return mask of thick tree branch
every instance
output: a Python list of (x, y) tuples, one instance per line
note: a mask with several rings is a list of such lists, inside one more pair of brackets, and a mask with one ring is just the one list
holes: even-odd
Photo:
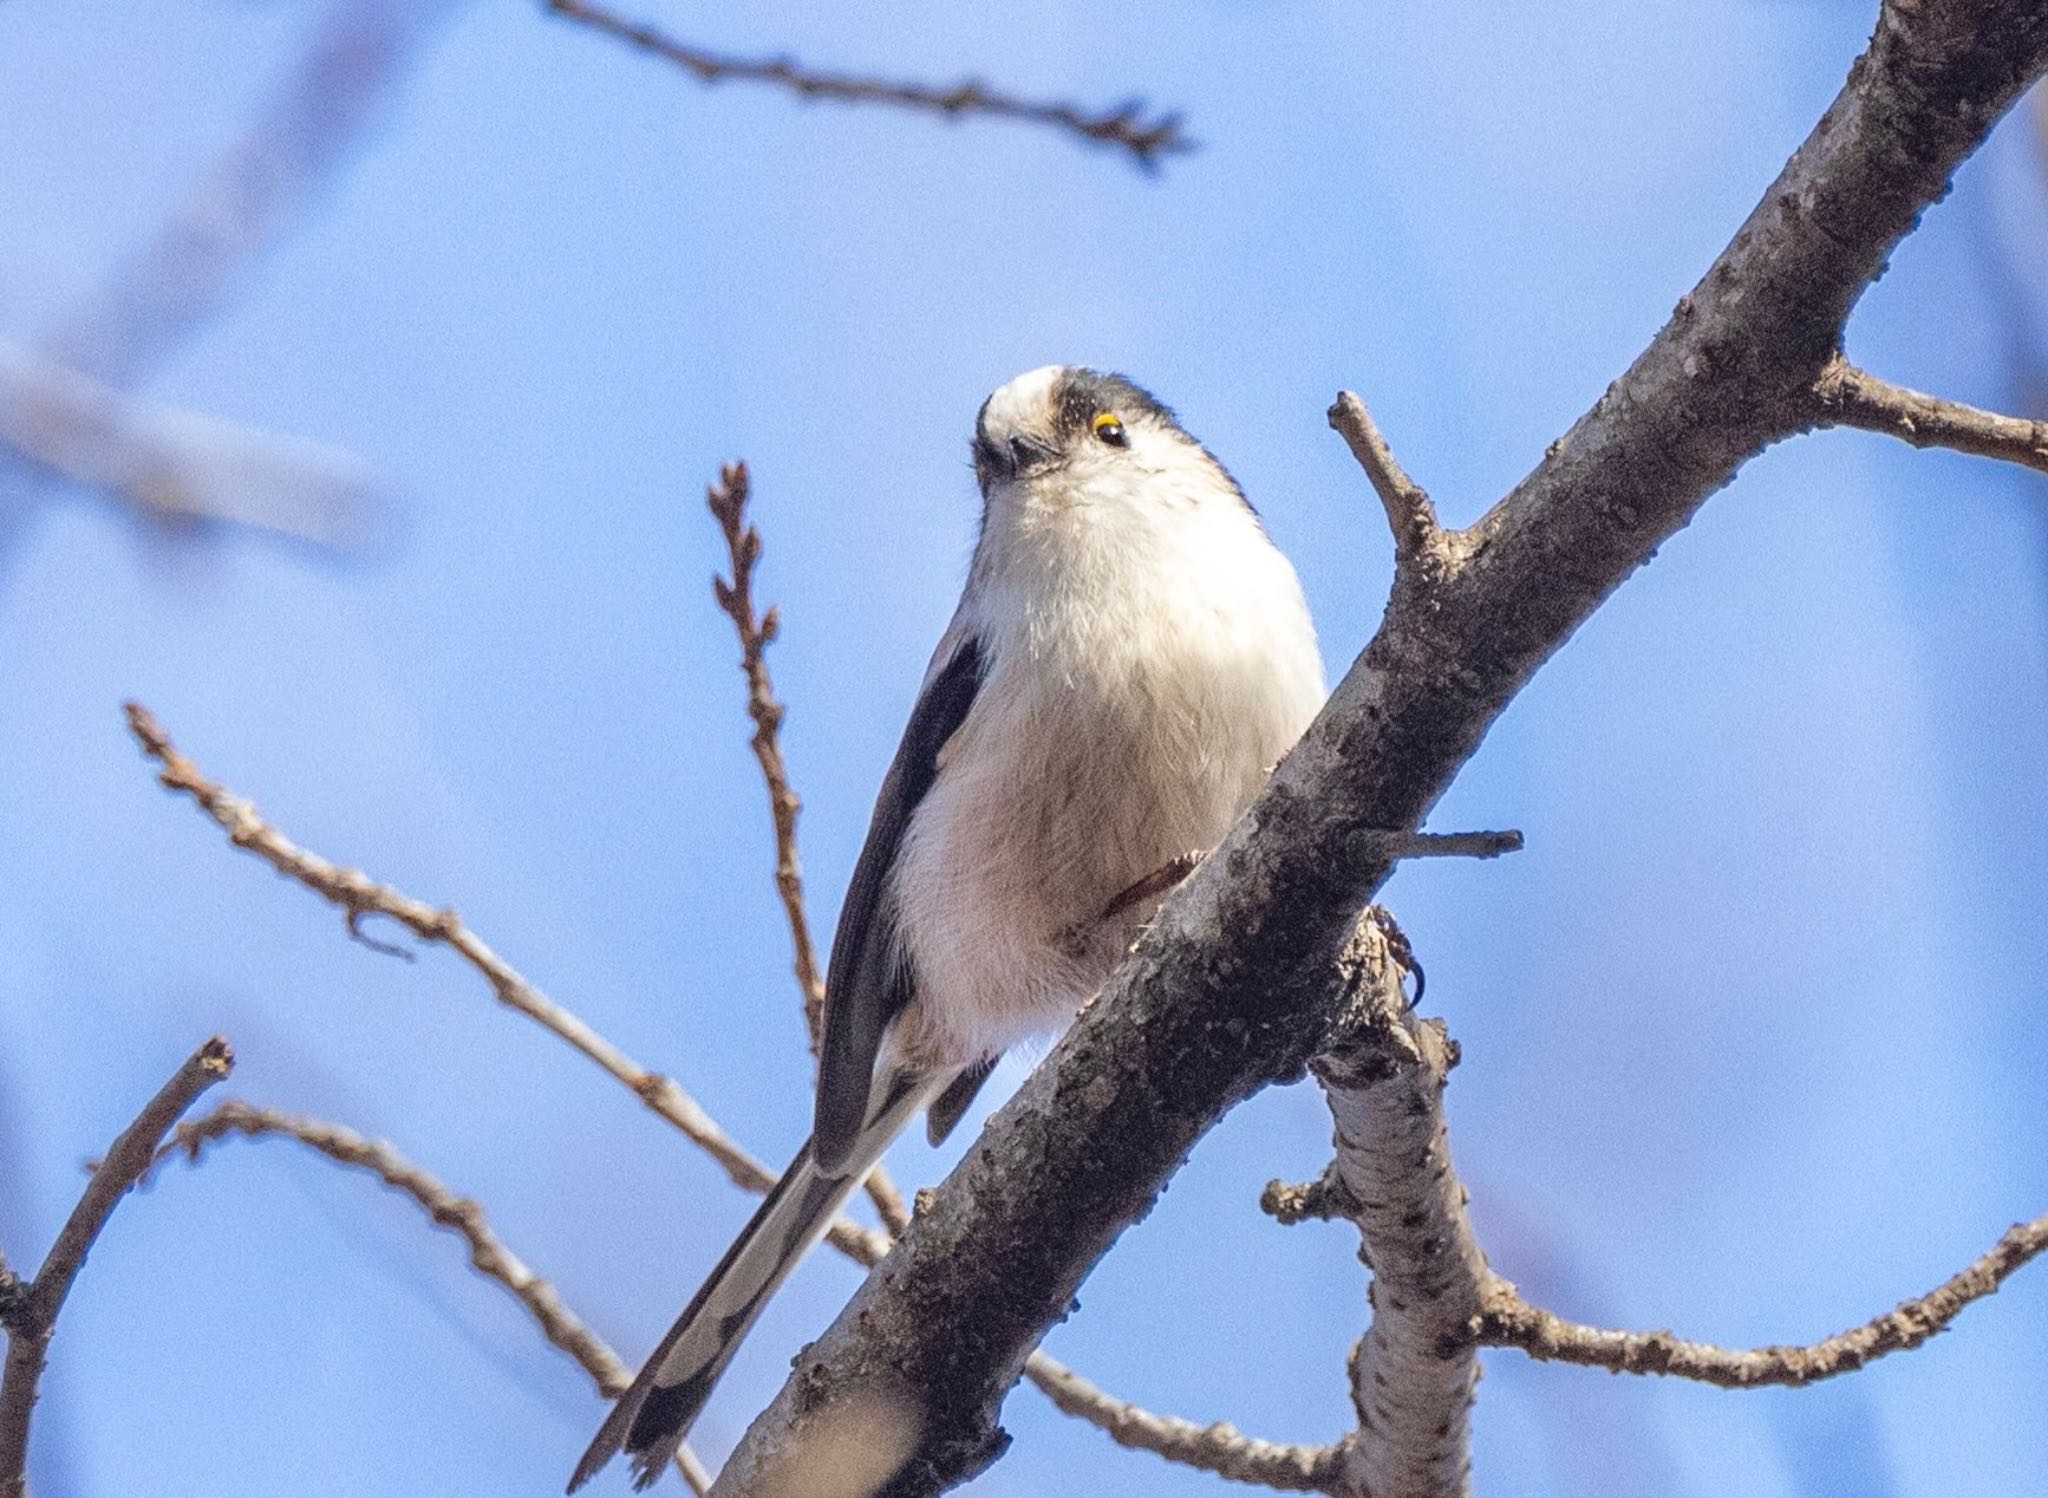
[(1474, 1348), (1463, 1334), (1479, 1310), (1486, 1267), (1465, 1212), (1465, 1194), (1452, 1165), (1440, 1094), (1457, 1053), (1439, 1023), (1416, 1019), (1401, 993), (1401, 967), (1381, 926), (1363, 920), (1338, 965), (1353, 1007), (1310, 1067), (1322, 1084), (1335, 1126), (1335, 1157), (1326, 1198), (1358, 1226), (1364, 1260), (1372, 1268), (1372, 1319), (1351, 1360), (1352, 1395), (1360, 1427), (1344, 1444), (1340, 1472), (1330, 1491), (1346, 1498), (1458, 1498), (1468, 1492), (1467, 1420), (1478, 1372)]
[(1735, 1349), (1678, 1339), (1665, 1330), (1639, 1334), (1574, 1324), (1524, 1302), (1511, 1284), (1491, 1277), (1473, 1325), (1480, 1344), (1517, 1348), (1533, 1357), (1628, 1373), (1669, 1375), (1730, 1387), (1801, 1386), (1857, 1370), (1890, 1353), (1916, 1348), (1947, 1328), (1967, 1305), (1995, 1293), (2012, 1274), (2048, 1249), (2048, 1215), (2010, 1228), (1989, 1252), (1934, 1290), (1864, 1324), (1810, 1345)]
[(1300, 1076), (1343, 1006), (1337, 959), (1360, 911), (1394, 867), (1379, 829), (1416, 827), (1522, 685), (1629, 574), (1648, 560), (1751, 455), (1811, 424), (1811, 388), (1836, 349), (1849, 310), (1964, 157), (2048, 62), (2048, 6), (2037, 0), (1894, 0), (1839, 96), (1731, 243), (1644, 353), (1495, 510), (1458, 538), (1455, 560), (1425, 587), (1398, 588), (1379, 631), (1308, 733), (1222, 847), (1165, 902), (1147, 934), (1058, 1048), (984, 1133), (890, 1257), (819, 1340), (738, 1449), (714, 1491), (739, 1495), (879, 1377), (916, 1401), (915, 1445), (886, 1489), (896, 1498), (940, 1492), (978, 1473), (1004, 1449), (996, 1416), (1029, 1351), (1069, 1306), (1082, 1279), (1220, 1115), (1263, 1085)]
[(2000, 459), (2048, 473), (2048, 423), (2001, 415), (1926, 394), (1882, 380), (1838, 357), (1825, 367), (1813, 386), (1815, 425), (1833, 427), (1851, 427), (1895, 437), (1919, 448), (1948, 448), (1965, 454)]
[[(423, 940), (451, 945), (486, 978), (501, 1001), (557, 1035), (635, 1093), (653, 1111), (717, 1161), (736, 1185), (757, 1195), (772, 1187), (777, 1175), (743, 1147), (671, 1079), (640, 1066), (573, 1013), (557, 1005), (463, 926), (452, 912), (440, 911), (297, 846), (261, 818), (252, 804), (209, 778), (173, 744), (148, 709), (131, 702), (126, 708), (131, 729), (146, 754), (161, 765), (159, 780), (166, 788), (191, 796), (239, 847), (344, 909), (353, 933), (363, 915), (375, 914), (399, 921)], [(1099, 1390), (1045, 1354), (1036, 1353), (1023, 1370), (1066, 1410), (1102, 1427), (1122, 1444), (1153, 1450), (1168, 1459), (1213, 1470), (1246, 1466), (1245, 1438), (1161, 1416), (1151, 1416)], [(827, 1234), (832, 1246), (867, 1269), (879, 1264), (890, 1248), (890, 1237), (839, 1218)], [(1282, 1453), (1293, 1449), (1252, 1442), (1249, 1446)]]
[[(499, 1239), (478, 1202), (458, 1195), (387, 1143), (335, 1124), (229, 1099), (198, 1119), (178, 1125), (170, 1140), (155, 1152), (148, 1174), (178, 1153), (199, 1164), (209, 1146), (228, 1138), (290, 1138), (336, 1164), (372, 1174), (386, 1186), (408, 1197), (438, 1226), (464, 1239), (474, 1270), (501, 1285), (527, 1312), (548, 1342), (568, 1355), (589, 1374), (602, 1395), (613, 1399), (630, 1385), (632, 1374), (610, 1347), (572, 1312), (554, 1288)], [(712, 1479), (687, 1444), (679, 1450), (677, 1464), (694, 1492), (706, 1493)]]
[(30, 1421), (57, 1318), (77, 1274), (116, 1206), (148, 1170), (160, 1140), (197, 1098), (231, 1071), (234, 1057), (226, 1041), (215, 1036), (199, 1048), (115, 1140), (97, 1167), (34, 1279), (25, 1285), (0, 1265), (0, 1276), (9, 1291), (2, 1300), (8, 1343), (4, 1374), (0, 1374), (0, 1498), (26, 1498), (25, 1466)]
[(1092, 114), (1068, 103), (1023, 100), (972, 81), (946, 87), (807, 69), (786, 58), (758, 59), (725, 55), (679, 42), (650, 26), (630, 20), (587, 0), (545, 0), (546, 7), (556, 15), (587, 25), (652, 56), (663, 58), (708, 84), (731, 80), (767, 83), (790, 91), (803, 98), (881, 104), (955, 118), (978, 114), (1053, 127), (1091, 143), (1124, 149), (1143, 170), (1155, 171), (1164, 156), (1192, 149), (1177, 114), (1165, 114), (1147, 123), (1141, 103)]

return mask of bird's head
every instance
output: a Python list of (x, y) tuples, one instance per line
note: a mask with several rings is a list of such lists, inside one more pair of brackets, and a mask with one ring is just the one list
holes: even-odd
[(1198, 478), (1236, 492), (1235, 484), (1195, 438), (1182, 429), (1172, 411), (1126, 377), (1077, 366), (1048, 366), (1025, 373), (994, 392), (983, 404), (977, 419), (971, 454), (983, 498), (994, 502), (999, 491), (1022, 485), (1039, 496), (1054, 489), (1075, 496), (1172, 477)]

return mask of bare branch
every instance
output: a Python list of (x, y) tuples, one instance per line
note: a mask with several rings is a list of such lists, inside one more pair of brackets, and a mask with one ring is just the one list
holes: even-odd
[[(125, 705), (130, 728), (146, 754), (160, 764), (159, 782), (168, 789), (188, 795), (228, 834), (231, 842), (343, 909), (352, 931), (363, 917), (376, 914), (397, 922), (423, 941), (450, 946), (487, 979), (499, 1001), (552, 1032), (636, 1094), (644, 1105), (713, 1157), (737, 1185), (758, 1195), (773, 1185), (777, 1175), (738, 1144), (673, 1079), (642, 1067), (571, 1011), (555, 1003), (467, 928), (452, 910), (439, 910), (294, 844), (260, 816), (253, 804), (205, 777), (196, 764), (178, 750), (147, 708), (132, 702)], [(866, 1263), (876, 1262), (886, 1250), (887, 1241), (841, 1217), (829, 1231), (835, 1246)]]
[(0, 342), (0, 442), (59, 477), (103, 491), (150, 518), (172, 524), (230, 523), (345, 552), (363, 551), (375, 531), (382, 500), (368, 465), (347, 451), (134, 398), (19, 346)]
[[(602, 1395), (615, 1398), (630, 1385), (632, 1374), (610, 1347), (572, 1312), (554, 1288), (497, 1237), (479, 1203), (459, 1195), (386, 1143), (333, 1123), (230, 1100), (199, 1118), (178, 1126), (169, 1141), (156, 1151), (146, 1174), (152, 1175), (168, 1159), (181, 1153), (194, 1165), (202, 1160), (208, 1146), (230, 1137), (292, 1139), (339, 1165), (369, 1173), (390, 1188), (408, 1197), (438, 1226), (463, 1238), (475, 1271), (501, 1285), (528, 1312), (548, 1342), (567, 1354), (589, 1374)], [(687, 1445), (678, 1453), (678, 1465), (695, 1492), (708, 1492), (710, 1478)]]
[(714, 575), (713, 588), (718, 605), (734, 623), (741, 650), (741, 667), (748, 684), (747, 711), (756, 729), (750, 742), (767, 788), (776, 844), (775, 878), (791, 935), (796, 976), (803, 998), (806, 1025), (814, 1057), (822, 1029), (825, 989), (807, 919), (797, 841), (797, 821), (803, 803), (790, 784), (778, 737), (786, 710), (775, 698), (764, 650), (779, 634), (779, 612), (771, 606), (764, 617), (755, 614), (752, 586), (753, 573), (764, 548), (760, 534), (746, 516), (751, 481), (744, 462), (724, 466), (719, 483), (707, 489), (707, 504), (728, 546), (731, 581)]
[(215, 1036), (194, 1053), (115, 1140), (95, 1170), (32, 1283), (25, 1285), (0, 1266), (0, 1276), (9, 1282), (5, 1321), (9, 1339), (4, 1374), (0, 1376), (0, 1498), (26, 1498), (25, 1468), (30, 1421), (56, 1320), (80, 1268), (118, 1203), (147, 1172), (160, 1139), (202, 1093), (229, 1074), (234, 1053), (225, 1040)]
[(1154, 1453), (1170, 1461), (1238, 1481), (1282, 1491), (1327, 1491), (1335, 1476), (1341, 1448), (1326, 1446), (1282, 1445), (1245, 1436), (1225, 1422), (1202, 1426), (1175, 1417), (1158, 1415), (1119, 1399), (1042, 1355), (1027, 1365), (1033, 1380), (1062, 1411), (1096, 1423), (1120, 1445)]
[(1362, 399), (1351, 391), (1341, 392), (1327, 413), (1329, 423), (1343, 438), (1381, 499), (1395, 541), (1397, 561), (1405, 561), (1440, 547), (1443, 537), (1432, 501), (1424, 489), (1411, 479), (1398, 461)]
[(1455, 1054), (1439, 1023), (1415, 1018), (1402, 995), (1401, 966), (1385, 931), (1370, 917), (1361, 922), (1340, 964), (1354, 1007), (1311, 1067), (1322, 1084), (1335, 1126), (1336, 1153), (1324, 1202), (1357, 1224), (1364, 1258), (1373, 1270), (1370, 1326), (1351, 1358), (1352, 1394), (1360, 1429), (1345, 1442), (1341, 1479), (1331, 1490), (1347, 1498), (1399, 1494), (1406, 1498), (1460, 1498), (1470, 1491), (1466, 1427), (1478, 1372), (1473, 1347), (1459, 1334), (1478, 1312), (1486, 1267), (1465, 1212), (1465, 1194), (1452, 1164), (1440, 1095)]
[(1574, 1324), (1524, 1302), (1512, 1284), (1491, 1276), (1474, 1327), (1479, 1344), (1518, 1348), (1534, 1358), (1603, 1368), (1616, 1373), (1658, 1374), (1697, 1380), (1728, 1388), (1801, 1386), (1857, 1370), (1887, 1354), (1916, 1348), (1947, 1328), (1967, 1305), (1995, 1293), (2012, 1274), (2048, 1249), (2048, 1215), (2010, 1228), (1989, 1252), (1934, 1290), (1864, 1324), (1810, 1345), (1735, 1349), (1678, 1339), (1666, 1330), (1639, 1334)]
[(1383, 839), (1383, 854), (1398, 860), (1438, 858), (1467, 858), (1486, 860), (1521, 851), (1524, 846), (1524, 835), (1518, 830), (1509, 830), (1454, 833), (1366, 830), (1360, 836)]
[(1919, 448), (1945, 448), (1972, 455), (1998, 459), (2048, 473), (2048, 423), (2006, 416), (1918, 392), (1875, 377), (1838, 356), (1825, 367), (1812, 387), (1814, 423), (1828, 427), (1851, 427), (1895, 437)]
[(1165, 903), (1118, 972), (918, 1215), (882, 1274), (871, 1275), (831, 1328), (802, 1354), (776, 1402), (756, 1420), (713, 1491), (735, 1495), (860, 1397), (877, 1369), (889, 1369), (917, 1404), (916, 1445), (892, 1483), (894, 1498), (922, 1498), (968, 1480), (1003, 1451), (998, 1411), (1029, 1350), (1069, 1308), (1081, 1282), (1225, 1110), (1268, 1083), (1300, 1076), (1346, 1002), (1337, 958), (1395, 861), (1361, 829), (1416, 828), (1524, 684), (1599, 606), (1757, 452), (1811, 424), (1811, 386), (1836, 349), (1850, 308), (1991, 125), (2048, 65), (2048, 11), (2035, 0), (1893, 0), (1837, 98), (1738, 233), (1651, 344), (1500, 505), (1452, 542), (1452, 559), (1426, 588), (1398, 586), (1377, 635), (1225, 843)]
[[(342, 908), (351, 924), (372, 913), (396, 920), (423, 940), (451, 946), (486, 978), (501, 1001), (553, 1032), (635, 1093), (644, 1104), (718, 1161), (735, 1184), (758, 1195), (772, 1187), (777, 1176), (736, 1141), (671, 1079), (644, 1069), (572, 1013), (555, 1004), (446, 911), (439, 911), (297, 846), (262, 819), (252, 804), (208, 778), (175, 746), (147, 708), (131, 702), (126, 706), (130, 727), (146, 754), (161, 765), (160, 782), (168, 789), (191, 796), (238, 846)], [(1070, 1410), (1105, 1425), (1124, 1418), (1125, 1405), (1092, 1407), (1072, 1396), (1077, 1377), (1055, 1360), (1039, 1353), (1026, 1370), (1035, 1383), (1069, 1389)], [(827, 1241), (867, 1269), (879, 1264), (890, 1248), (890, 1237), (840, 1218), (833, 1223)], [(1124, 1443), (1142, 1444), (1137, 1435)]]
[(1139, 102), (1094, 115), (1068, 103), (1025, 101), (972, 80), (948, 87), (805, 69), (788, 58), (739, 58), (684, 44), (647, 25), (629, 20), (587, 0), (544, 0), (552, 13), (599, 30), (645, 53), (665, 59), (707, 84), (730, 80), (770, 83), (805, 98), (883, 104), (955, 118), (975, 114), (1050, 126), (1095, 144), (1122, 148), (1147, 172), (1156, 170), (1162, 157), (1192, 149), (1178, 115), (1169, 113), (1147, 123)]
[[(803, 803), (790, 784), (778, 734), (786, 710), (776, 699), (764, 652), (779, 632), (779, 614), (772, 605), (762, 617), (755, 614), (752, 587), (753, 573), (763, 551), (762, 537), (745, 515), (751, 484), (744, 462), (724, 466), (719, 483), (707, 489), (707, 504), (727, 544), (732, 580), (713, 576), (714, 595), (721, 609), (733, 620), (741, 650), (741, 667), (748, 684), (747, 710), (756, 728), (750, 741), (767, 789), (776, 846), (775, 880), (791, 935), (795, 965), (811, 1052), (816, 1057), (823, 1030), (825, 983), (819, 970), (807, 917), (797, 839), (797, 821)], [(892, 1236), (908, 1225), (909, 1210), (883, 1164), (877, 1162), (864, 1181), (865, 1189)]]

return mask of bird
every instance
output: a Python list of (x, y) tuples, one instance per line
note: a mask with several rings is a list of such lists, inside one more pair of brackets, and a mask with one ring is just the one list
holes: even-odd
[(983, 506), (961, 600), (932, 657), (851, 876), (829, 956), (812, 1134), (611, 1411), (568, 1483), (572, 1493), (623, 1449), (643, 1489), (669, 1464), (758, 1313), (892, 1142), (922, 1110), (934, 1145), (954, 1129), (1005, 1050), (1067, 1023), (1107, 978), (1167, 892), (1223, 836), (1321, 709), (1327, 692), (1314, 628), (1297, 575), (1226, 468), (1151, 393), (1119, 374), (1054, 364), (1022, 374), (988, 396), (976, 417), (971, 456)]

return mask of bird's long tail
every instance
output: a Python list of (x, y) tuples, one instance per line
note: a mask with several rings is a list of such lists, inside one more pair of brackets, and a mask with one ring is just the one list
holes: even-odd
[(817, 1166), (808, 1140), (611, 1411), (572, 1476), (567, 1488), (572, 1494), (622, 1449), (632, 1456), (636, 1488), (647, 1488), (672, 1460), (723, 1371), (765, 1305), (888, 1146), (948, 1078), (898, 1075), (880, 1094), (841, 1174), (827, 1175)]

